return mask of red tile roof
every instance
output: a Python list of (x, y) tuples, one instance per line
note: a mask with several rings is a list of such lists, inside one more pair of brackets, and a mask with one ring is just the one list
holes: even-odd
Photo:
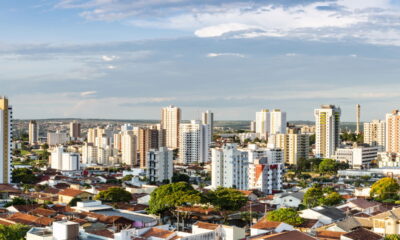
[(83, 193), (88, 193), (80, 190), (69, 188), (67, 189), (65, 189), (60, 192), (59, 191), (59, 195), (74, 197), (75, 197)]

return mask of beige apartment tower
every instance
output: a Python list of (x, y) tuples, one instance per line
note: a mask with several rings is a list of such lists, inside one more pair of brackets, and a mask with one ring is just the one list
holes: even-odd
[(139, 150), (139, 162), (140, 168), (146, 168), (146, 158), (147, 154), (150, 150), (150, 149), (154, 150), (158, 150), (159, 146), (158, 142), (159, 140), (159, 132), (157, 129), (151, 128), (139, 128), (138, 140)]
[(37, 122), (34, 120), (33, 120), (29, 122), (29, 144), (31, 145), (35, 145), (39, 142), (38, 141), (39, 130)]
[(335, 154), (335, 150), (340, 144), (340, 123), (341, 109), (333, 105), (322, 105), (321, 108), (314, 110), (315, 121), (316, 135), (316, 144), (315, 153), (317, 157), (325, 158), (329, 158)]
[(165, 139), (166, 147), (175, 149), (179, 147), (179, 129), (181, 118), (181, 109), (172, 105), (169, 106), (164, 108), (163, 108), (161, 112), (161, 129), (165, 129)]
[(384, 151), (385, 151), (386, 141), (386, 125), (385, 121), (378, 120), (374, 120), (371, 122), (364, 123), (364, 143), (368, 144), (371, 146), (377, 146), (379, 152)]
[(400, 135), (399, 137), (400, 131), (400, 114), (399, 110), (393, 110), (392, 113), (386, 114), (386, 151), (390, 153), (399, 153), (400, 151)]
[(0, 97), (0, 164), (2, 167), (0, 171), (0, 184), (7, 184), (11, 183), (11, 154), (12, 148), (11, 150), (12, 130), (12, 108), (9, 104), (8, 99), (4, 97)]

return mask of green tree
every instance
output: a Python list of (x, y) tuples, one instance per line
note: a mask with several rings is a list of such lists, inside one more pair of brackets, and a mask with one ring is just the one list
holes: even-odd
[(323, 197), (323, 192), (321, 188), (322, 187), (318, 187), (314, 186), (314, 187), (309, 188), (304, 195), (303, 202), (303, 204), (309, 208), (315, 207), (319, 205), (320, 205), (321, 200)]
[(106, 189), (108, 190), (101, 191), (97, 194), (96, 199), (99, 200), (106, 202), (130, 202), (128, 201), (132, 200), (132, 194), (122, 188), (118, 187), (112, 187), (110, 188)]
[(267, 220), (271, 221), (275, 221), (282, 222), (295, 226), (302, 224), (304, 220), (300, 217), (298, 212), (296, 210), (289, 208), (279, 208), (281, 209), (274, 210), (268, 213), (267, 216)]
[(38, 202), (29, 199), (19, 198), (21, 197), (16, 197), (12, 199), (12, 201), (5, 204), (4, 207), (7, 207), (17, 205), (24, 205), (31, 204), (35, 204)]
[(45, 143), (41, 145), (41, 147), (43, 150), (47, 150), (49, 147), (50, 146), (46, 143)]
[(213, 191), (209, 191), (204, 197), (205, 201), (211, 204), (224, 216), (224, 220), (226, 221), (228, 212), (241, 210), (240, 209), (247, 203), (247, 197), (241, 192), (233, 188), (229, 188), (219, 187), (217, 189)]
[(122, 181), (131, 181), (133, 177), (133, 175), (129, 174), (131, 175), (127, 175), (122, 178)]
[(400, 186), (395, 179), (389, 177), (385, 177), (375, 182), (371, 187), (370, 196), (376, 200), (379, 201), (383, 201), (389, 199), (397, 199), (398, 193), (400, 189)]
[(201, 194), (197, 191), (189, 184), (186, 182), (179, 182), (163, 185), (154, 190), (150, 195), (150, 198), (148, 212), (152, 214), (158, 215), (162, 215), (175, 209), (176, 207), (186, 205), (190, 205), (201, 202)]
[(332, 159), (323, 159), (321, 163), (319, 165), (319, 172), (322, 173), (328, 173), (333, 174), (331, 173), (336, 173), (337, 167), (336, 161)]
[(386, 235), (384, 239), (385, 240), (400, 240), (400, 235), (396, 234), (389, 234), (391, 235)]
[(189, 183), (190, 177), (188, 175), (180, 173), (174, 173), (172, 179), (172, 183), (181, 182), (185, 182)]
[(332, 206), (337, 205), (343, 202), (344, 200), (342, 196), (339, 193), (335, 192), (331, 192), (329, 193), (321, 199), (322, 206), (323, 205), (328, 206)]
[(33, 174), (32, 170), (31, 170), (27, 168), (15, 168), (17, 169), (13, 169), (12, 174), (13, 183), (26, 184), (35, 184), (38, 180), (38, 178)]
[(19, 224), (14, 224), (12, 225), (7, 226), (5, 225), (0, 225), (0, 240), (24, 240), (27, 232), (30, 228), (31, 227)]
[(69, 206), (73, 207), (77, 205), (77, 201), (78, 202), (82, 201), (82, 199), (77, 197), (75, 197), (72, 199), (71, 200), (68, 204), (68, 206)]

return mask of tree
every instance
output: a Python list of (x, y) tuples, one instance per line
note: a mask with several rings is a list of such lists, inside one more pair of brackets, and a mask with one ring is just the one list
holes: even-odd
[(181, 182), (185, 182), (189, 183), (190, 177), (188, 175), (180, 173), (174, 173), (172, 179), (172, 183)]
[(4, 207), (7, 207), (17, 205), (24, 205), (31, 204), (35, 204), (38, 202), (29, 199), (19, 198), (21, 197), (16, 197), (12, 199), (12, 201), (5, 204)]
[(30, 228), (31, 227), (19, 224), (14, 224), (12, 225), (7, 226), (5, 225), (0, 225), (0, 240), (24, 240), (27, 232)]
[(45, 143), (41, 145), (41, 147), (43, 150), (47, 150), (49, 147), (50, 146), (46, 143)]
[(189, 184), (186, 182), (179, 182), (163, 185), (154, 190), (150, 195), (150, 198), (148, 212), (152, 214), (158, 215), (162, 215), (175, 209), (176, 207), (186, 205), (190, 205), (201, 202), (201, 194), (197, 191)]
[(336, 161), (332, 159), (323, 159), (321, 163), (319, 165), (319, 172), (322, 173), (336, 173), (337, 167)]
[(131, 181), (133, 177), (133, 175), (129, 174), (131, 175), (127, 175), (122, 178), (122, 181)]
[(400, 240), (400, 235), (396, 234), (389, 234), (391, 235), (386, 235), (384, 239), (385, 240)]
[(68, 204), (68, 206), (72, 206), (73, 207), (77, 205), (77, 201), (78, 202), (82, 201), (82, 199), (77, 197), (74, 197)]
[(128, 201), (132, 200), (132, 194), (122, 188), (118, 187), (112, 187), (110, 188), (106, 189), (108, 190), (101, 191), (97, 194), (96, 199), (99, 200), (106, 202), (130, 202)]
[(267, 216), (267, 220), (271, 221), (275, 221), (282, 222), (295, 226), (302, 224), (304, 220), (300, 217), (298, 212), (296, 210), (289, 208), (279, 208), (281, 209), (274, 210), (268, 213)]
[(219, 210), (224, 217), (225, 221), (227, 218), (227, 213), (231, 211), (237, 211), (241, 209), (247, 202), (247, 197), (241, 192), (235, 189), (231, 188), (218, 187), (215, 191), (210, 191), (204, 196), (204, 200), (209, 203), (213, 205), (217, 210)]
[(323, 192), (321, 188), (321, 187), (314, 186), (310, 188), (309, 188), (304, 195), (303, 202), (304, 205), (310, 208), (320, 205), (320, 202), (323, 197)]
[(381, 201), (389, 199), (397, 199), (398, 193), (400, 189), (400, 186), (395, 179), (389, 177), (385, 177), (375, 182), (371, 187), (370, 196), (376, 200)]
[(33, 174), (32, 170), (31, 170), (27, 168), (15, 168), (17, 169), (13, 169), (12, 174), (13, 183), (14, 183), (33, 184), (37, 182), (38, 178)]
[(331, 206), (337, 205), (343, 202), (344, 199), (343, 198), (339, 193), (335, 192), (331, 192), (329, 193), (321, 199), (321, 201), (322, 205)]

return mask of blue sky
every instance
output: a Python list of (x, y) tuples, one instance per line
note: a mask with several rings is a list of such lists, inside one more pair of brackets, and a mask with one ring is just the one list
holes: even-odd
[(26, 0), (17, 1), (5, 0), (0, 3), (0, 95), (7, 95), (13, 104), (16, 118), (49, 118), (66, 117), (134, 119), (158, 119), (161, 107), (171, 104), (182, 106), (184, 119), (197, 119), (205, 109), (212, 109), (219, 120), (253, 120), (256, 111), (262, 108), (279, 108), (287, 111), (289, 120), (313, 120), (313, 109), (322, 104), (341, 105), (344, 121), (355, 121), (354, 109), (358, 102), (362, 107), (362, 120), (383, 119), (385, 113), (399, 107), (400, 93), (400, 6), (399, 1), (383, 0), (266, 0), (254, 1), (224, 0)]

